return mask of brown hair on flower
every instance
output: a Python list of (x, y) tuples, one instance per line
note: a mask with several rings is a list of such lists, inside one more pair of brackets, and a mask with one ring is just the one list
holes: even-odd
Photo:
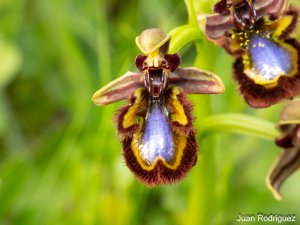
[(290, 37), (291, 33), (295, 30), (299, 15), (299, 11), (292, 8), (285, 10), (287, 0), (270, 0), (266, 1), (258, 0), (254, 1), (240, 0), (234, 0), (230, 1), (222, 0), (213, 7), (216, 14), (206, 17), (205, 32), (208, 39), (217, 45), (222, 47), (237, 59), (233, 65), (233, 77), (237, 82), (241, 93), (249, 105), (255, 108), (263, 108), (275, 104), (284, 99), (290, 99), (300, 93), (300, 43), (295, 39)]

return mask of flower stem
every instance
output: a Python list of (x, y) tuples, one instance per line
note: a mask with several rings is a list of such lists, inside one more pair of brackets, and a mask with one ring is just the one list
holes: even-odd
[(278, 131), (276, 129), (275, 124), (265, 120), (251, 116), (241, 114), (233, 113), (227, 113), (223, 114), (213, 115), (205, 118), (200, 121), (201, 125), (198, 130), (198, 131), (202, 137), (211, 134), (224, 132), (240, 134), (249, 136), (258, 137), (263, 139), (272, 140), (279, 135)]

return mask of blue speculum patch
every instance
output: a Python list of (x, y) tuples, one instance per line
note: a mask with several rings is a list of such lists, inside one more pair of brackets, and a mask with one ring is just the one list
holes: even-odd
[(266, 82), (275, 80), (279, 76), (283, 75), (287, 75), (291, 72), (293, 68), (292, 62), (292, 57), (288, 49), (284, 47), (279, 45), (273, 41), (268, 38), (263, 37), (259, 35), (254, 35), (251, 40), (248, 46), (249, 51), (249, 55), (252, 62), (252, 71), (247, 75), (254, 79), (254, 76), (258, 75), (260, 80), (265, 80)]
[(150, 164), (154, 162), (158, 157), (162, 158), (167, 161), (173, 160), (174, 154), (174, 146), (172, 133), (170, 127), (167, 116), (163, 111), (162, 107), (158, 106), (158, 103), (155, 102), (153, 106), (146, 119), (142, 145), (139, 147), (141, 156), (146, 162)]

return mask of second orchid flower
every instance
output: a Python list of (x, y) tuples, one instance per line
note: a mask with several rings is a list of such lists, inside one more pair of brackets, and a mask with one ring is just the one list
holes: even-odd
[(208, 39), (217, 45), (223, 47), (230, 54), (236, 58), (234, 65), (234, 78), (239, 85), (240, 92), (244, 97), (247, 103), (254, 108), (263, 108), (275, 104), (284, 99), (288, 99), (292, 98), (300, 93), (300, 44), (296, 39), (289, 37), (294, 30), (298, 20), (299, 14), (298, 10), (291, 8), (286, 10), (287, 0), (232, 0), (222, 0), (214, 6), (214, 15), (207, 16), (205, 21), (205, 32)]

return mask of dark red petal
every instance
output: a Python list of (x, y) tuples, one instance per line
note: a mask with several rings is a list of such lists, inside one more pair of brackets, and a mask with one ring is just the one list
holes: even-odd
[(228, 7), (227, 0), (221, 0), (220, 2), (216, 3), (213, 7), (213, 11), (214, 13), (225, 14), (223, 13), (227, 14), (231, 12), (228, 9)]
[(169, 67), (171, 72), (177, 69), (179, 66), (181, 62), (180, 56), (177, 54), (168, 54), (164, 55), (164, 57), (168, 63), (169, 65)]
[(289, 148), (294, 147), (293, 143), (293, 139), (292, 135), (285, 135), (285, 136), (281, 138), (277, 138), (275, 141), (276, 145), (283, 148)]
[(135, 63), (136, 67), (139, 71), (142, 71), (144, 66), (143, 64), (147, 57), (147, 56), (138, 55), (135, 59)]

